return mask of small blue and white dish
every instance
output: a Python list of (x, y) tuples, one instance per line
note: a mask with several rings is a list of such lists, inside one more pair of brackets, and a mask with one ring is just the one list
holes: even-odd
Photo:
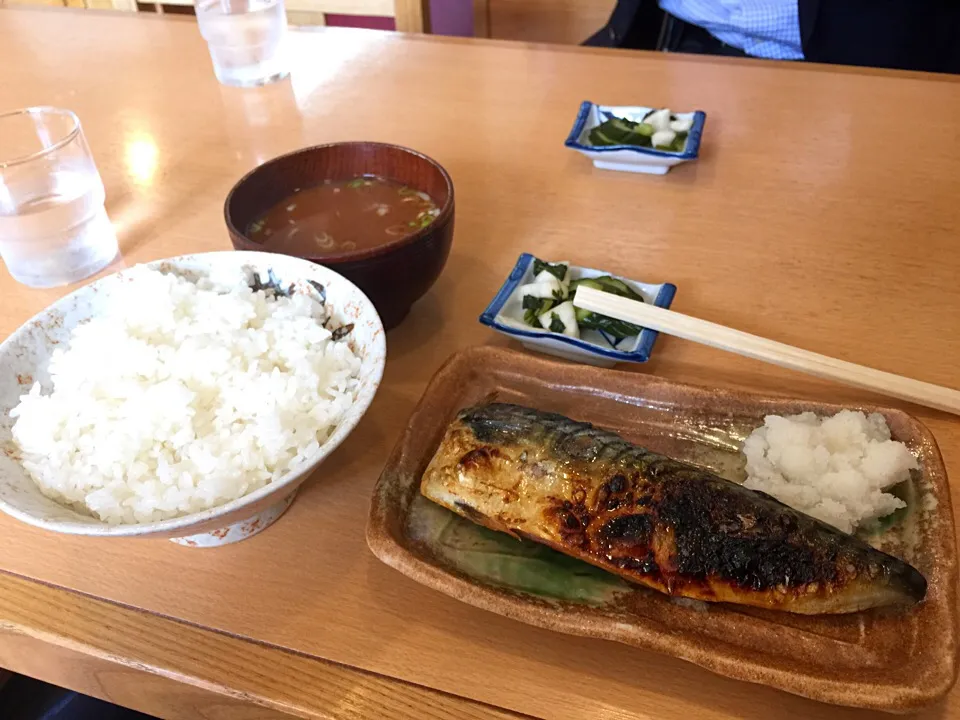
[[(618, 343), (601, 332), (593, 330), (585, 330), (579, 339), (533, 327), (525, 322), (520, 286), (533, 282), (535, 256), (525, 252), (519, 258), (509, 276), (479, 319), (481, 323), (504, 334), (515, 337), (528, 349), (600, 367), (611, 367), (619, 362), (646, 362), (649, 358), (658, 335), (656, 331), (643, 329), (638, 335), (626, 338)], [(640, 294), (646, 302), (662, 308), (669, 308), (676, 293), (676, 286), (670, 283), (652, 284), (639, 282), (614, 275)], [(611, 273), (595, 269), (569, 265), (571, 280), (600, 277)]]
[(697, 158), (706, 117), (705, 113), (699, 110), (689, 113), (676, 113), (676, 118), (691, 119), (692, 123), (683, 152), (675, 152), (632, 145), (593, 146), (589, 140), (589, 131), (615, 116), (639, 123), (654, 108), (634, 106), (601, 106), (585, 100), (581, 105), (576, 121), (565, 143), (566, 147), (574, 149), (591, 158), (595, 167), (603, 169), (652, 174), (665, 174), (672, 166)]

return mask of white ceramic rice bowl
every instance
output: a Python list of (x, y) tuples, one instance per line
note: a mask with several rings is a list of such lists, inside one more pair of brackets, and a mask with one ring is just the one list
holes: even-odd
[(12, 439), (11, 411), (36, 380), (48, 387), (47, 365), (54, 347), (68, 338), (72, 328), (92, 317), (109, 302), (113, 291), (131, 274), (128, 269), (106, 277), (69, 294), (32, 318), (0, 344), (0, 490), (0, 510), (28, 524), (54, 532), (105, 537), (146, 536), (171, 539), (190, 546), (214, 546), (233, 542), (256, 534), (278, 518), (289, 505), (300, 484), (334, 451), (356, 426), (372, 402), (382, 377), (387, 353), (382, 323), (371, 302), (353, 283), (332, 270), (303, 259), (272, 253), (226, 251), (188, 255), (147, 263), (151, 268), (208, 273), (220, 269), (249, 268), (265, 276), (270, 268), (282, 283), (316, 281), (326, 288), (328, 305), (339, 322), (355, 324), (349, 338), (352, 348), (361, 358), (360, 384), (356, 400), (330, 438), (300, 466), (278, 480), (223, 505), (173, 519), (148, 523), (111, 525), (47, 498), (18, 461), (19, 452)]

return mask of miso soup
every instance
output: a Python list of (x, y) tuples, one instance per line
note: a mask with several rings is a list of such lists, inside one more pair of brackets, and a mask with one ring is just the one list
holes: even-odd
[(441, 212), (435, 202), (426, 194), (395, 181), (375, 176), (363, 176), (346, 180), (328, 180), (319, 185), (299, 190), (271, 208), (247, 228), (247, 238), (262, 244), (268, 250), (307, 257), (373, 248), (428, 226)]

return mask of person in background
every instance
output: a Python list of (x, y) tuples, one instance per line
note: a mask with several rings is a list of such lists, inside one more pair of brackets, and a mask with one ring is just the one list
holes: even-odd
[(939, 72), (960, 73), (960, 0), (658, 0), (619, 0), (606, 26), (585, 44), (720, 55), (806, 61)]

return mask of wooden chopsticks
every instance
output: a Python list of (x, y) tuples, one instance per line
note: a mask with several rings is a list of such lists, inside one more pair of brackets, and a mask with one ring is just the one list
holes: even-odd
[(840, 360), (730, 328), (711, 322), (587, 287), (582, 286), (577, 289), (573, 302), (577, 307), (678, 337), (816, 376), (876, 392), (955, 414), (960, 414), (960, 391)]

